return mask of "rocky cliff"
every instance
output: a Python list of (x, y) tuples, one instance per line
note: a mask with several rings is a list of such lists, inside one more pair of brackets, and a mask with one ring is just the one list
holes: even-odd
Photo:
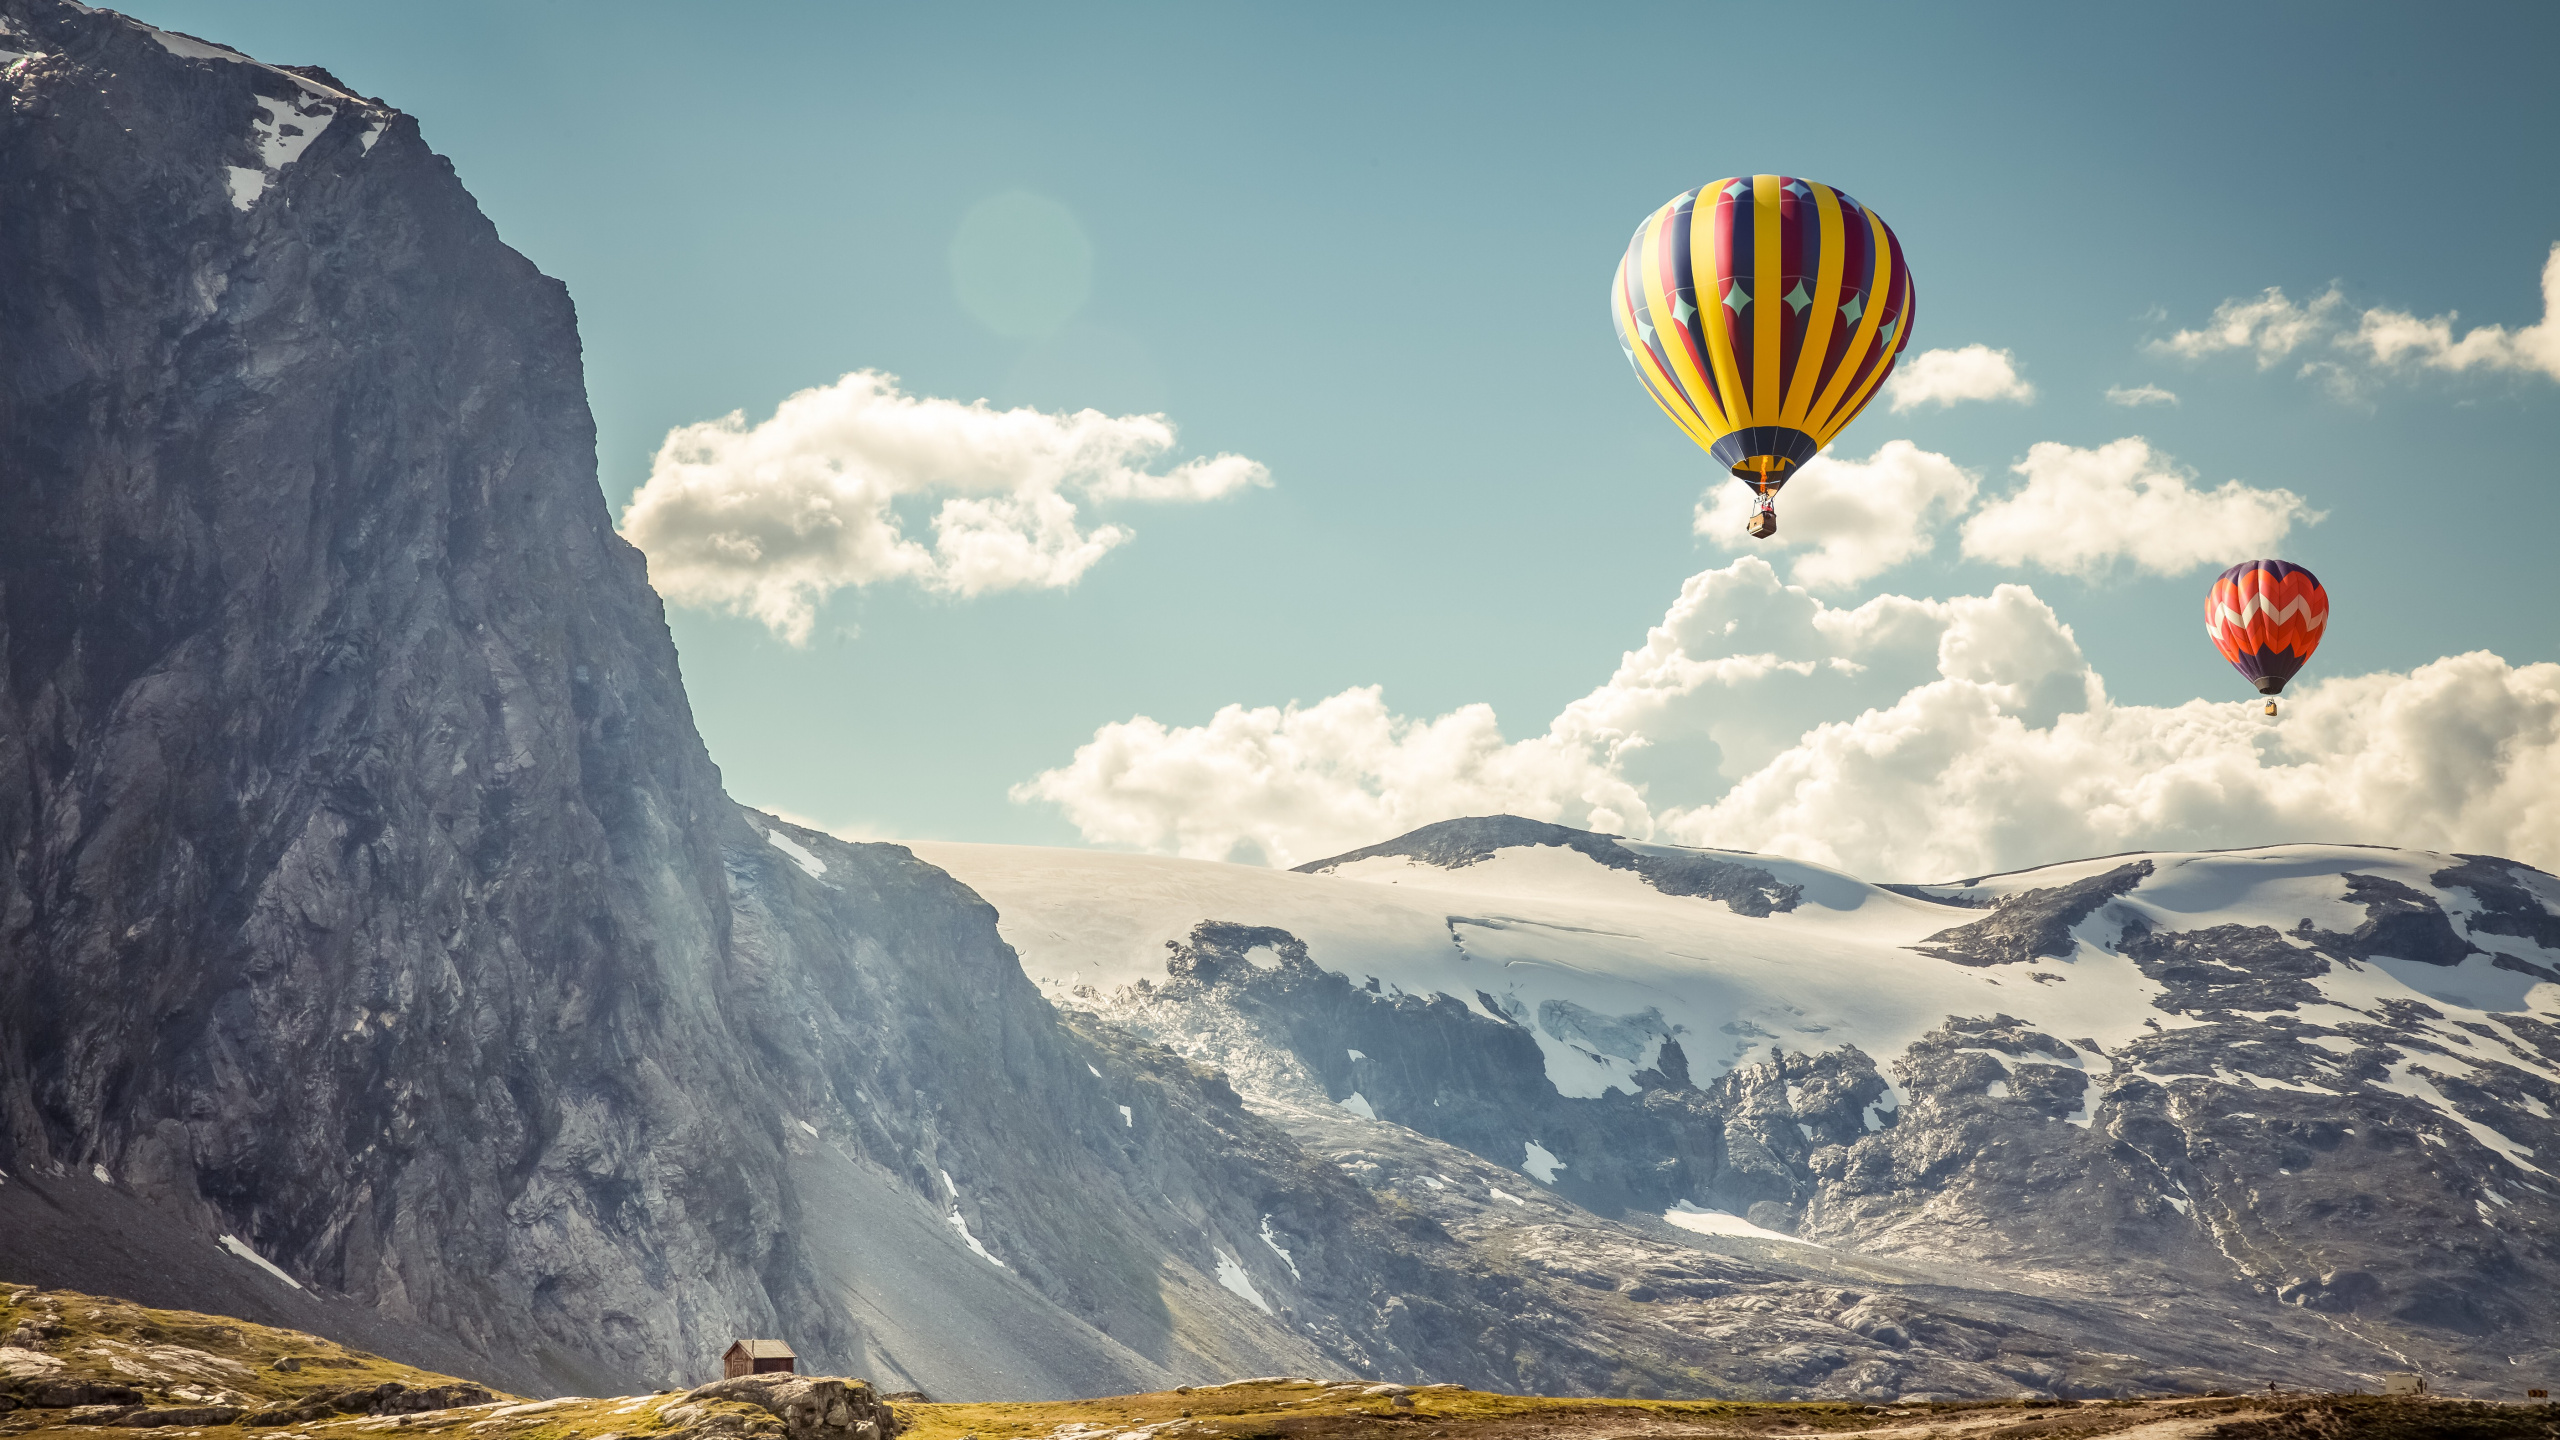
[(1064, 1025), (1023, 976), (984, 902), (899, 848), (801, 839), (730, 803), (691, 723), (662, 610), (599, 492), (571, 298), (499, 237), (411, 118), (315, 69), (282, 67), (60, 0), (0, 0), (0, 476), (10, 511), (0, 547), (0, 1275), (302, 1325), (519, 1389), (615, 1389), (696, 1380), (734, 1335), (784, 1335), (819, 1367), (969, 1393), (1091, 1393), (1229, 1373), (1370, 1363), (1351, 1336), (1285, 1318), (1219, 1278), (1277, 1212), (1323, 1219), (1300, 1264), (1367, 1288), (1427, 1258), (1366, 1195), (1239, 1110), (1214, 1077)]

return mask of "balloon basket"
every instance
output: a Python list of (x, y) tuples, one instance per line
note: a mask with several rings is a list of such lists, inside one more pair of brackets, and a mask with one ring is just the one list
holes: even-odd
[(2269, 698), (2264, 707), (2264, 714), (2269, 717), (2274, 717), (2278, 715), (2278, 703), (2274, 700)]

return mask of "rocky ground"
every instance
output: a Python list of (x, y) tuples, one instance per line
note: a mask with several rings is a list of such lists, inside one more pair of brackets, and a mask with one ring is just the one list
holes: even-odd
[(351, 1350), (314, 1336), (193, 1312), (157, 1310), (71, 1292), (0, 1288), (0, 1436), (106, 1436), (135, 1429), (155, 1429), (175, 1439), (351, 1440), (392, 1430), (462, 1440), (1307, 1440), (1527, 1440), (1750, 1436), (2140, 1437), (2144, 1440), (2560, 1436), (2560, 1406), (2291, 1392), (2077, 1402), (1773, 1403), (1566, 1399), (1499, 1394), (1451, 1385), (1416, 1386), (1272, 1377), (1083, 1401), (939, 1403), (920, 1395), (879, 1396), (866, 1381), (831, 1377), (753, 1376), (640, 1395), (530, 1401)]

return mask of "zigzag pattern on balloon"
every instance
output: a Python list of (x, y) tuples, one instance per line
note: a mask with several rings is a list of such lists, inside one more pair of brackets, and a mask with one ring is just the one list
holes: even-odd
[(2324, 636), (2329, 607), (2325, 590), (2308, 570), (2281, 560), (2254, 560), (2233, 567), (2215, 582), (2206, 601), (2207, 633), (2219, 652), (2264, 693), (2275, 694), (2312, 654)]
[(2312, 595), (2297, 596), (2279, 608), (2266, 595), (2243, 596), (2236, 610), (2226, 605), (2215, 610), (2213, 601), (2208, 601), (2208, 607), (2223, 625), (2245, 626), (2252, 614), (2265, 614), (2272, 624), (2283, 625), (2305, 616), (2307, 627), (2317, 628), (2326, 622), (2326, 609), (2320, 597)]
[(2227, 659), (2235, 659), (2239, 650), (2294, 649), (2307, 658), (2328, 618), (2325, 595), (2298, 595), (2280, 606), (2264, 595), (2243, 595), (2235, 608), (2219, 589), (2208, 602), (2208, 635)]

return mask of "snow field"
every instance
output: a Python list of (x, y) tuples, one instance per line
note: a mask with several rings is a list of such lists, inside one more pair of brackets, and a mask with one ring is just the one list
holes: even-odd
[[(2367, 913), (2347, 899), (2347, 873), (2383, 876), (2436, 901), (2461, 927), (2480, 907), (2467, 889), (2434, 886), (2428, 877), (2462, 862), (2450, 855), (2354, 846), (2282, 845), (2251, 850), (2103, 857), (1984, 879), (1966, 890), (1987, 899), (2061, 885), (2148, 858), (2154, 873), (2080, 922), (2074, 955), (2023, 965), (1973, 967), (1920, 954), (1909, 947), (1989, 913), (1911, 898), (1805, 862), (1701, 852), (1757, 866), (1804, 890), (1796, 910), (1752, 919), (1717, 901), (1671, 895), (1565, 847), (1513, 847), (1453, 870), (1386, 855), (1312, 875), (1242, 865), (1090, 851), (930, 842), (910, 846), (991, 900), (1028, 973), (1055, 997), (1084, 984), (1106, 992), (1164, 975), (1165, 947), (1206, 919), (1278, 927), (1303, 940), (1314, 963), (1388, 995), (1444, 995), (1519, 1026), (1538, 1043), (1548, 1079), (1568, 1097), (1629, 1090), (1675, 1038), (1699, 1084), (1783, 1050), (1818, 1053), (1854, 1044), (1890, 1076), (1890, 1062), (1951, 1016), (2009, 1015), (2049, 1035), (2109, 1052), (2134, 1039), (2208, 1022), (2156, 1008), (2163, 989), (2110, 947), (2132, 920), (2170, 932), (2231, 924), (2353, 933)], [(2533, 1152), (2469, 1115), (2419, 1072), (2460, 1076), (2494, 1063), (2560, 1082), (2560, 1074), (2522, 1044), (2489, 1042), (2461, 1027), (2528, 1012), (2560, 1016), (2560, 986), (2476, 955), (2454, 967), (2389, 958), (2338, 960), (2311, 983), (2322, 998), (2289, 1015), (2308, 1024), (2408, 1023), (2451, 1055), (2411, 1054), (2377, 1088), (2424, 1103), (2521, 1168), (2548, 1175)], [(2341, 1089), (2245, 1073), (2237, 1059), (2213, 1077), (2226, 1084), (2330, 1095)], [(2558, 969), (2560, 956), (2518, 937), (2478, 933), (2473, 944)], [(2102, 1075), (2088, 1055), (1998, 1056), (2003, 1065), (2046, 1064)], [(1520, 1169), (1552, 1184), (1552, 1155), (1528, 1139)], [(2395, 1002), (2421, 1003), (2445, 1018), (2412, 1022)], [(1904, 1099), (1897, 1092), (1867, 1111), (1871, 1130)], [(2341, 1036), (2305, 1040), (2342, 1055), (2358, 1047)], [(1369, 1119), (1375, 1109), (1356, 1091), (1337, 1103)], [(2087, 1127), (2098, 1086), (2066, 1122)]]

